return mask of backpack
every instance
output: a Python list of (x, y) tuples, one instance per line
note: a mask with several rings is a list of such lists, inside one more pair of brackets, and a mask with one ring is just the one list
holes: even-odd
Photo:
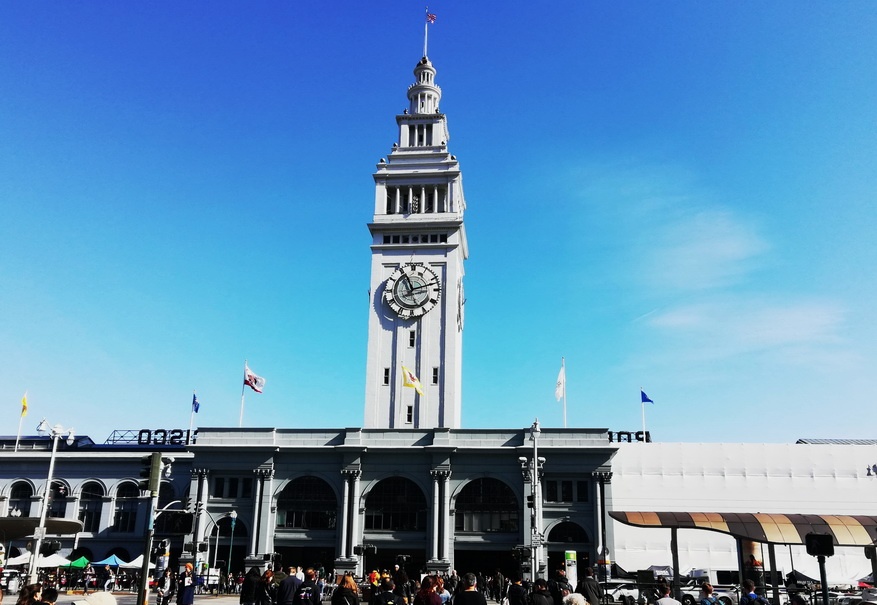
[(294, 605), (315, 605), (314, 592), (314, 587), (307, 585), (301, 585), (299, 589), (294, 596), (293, 601)]

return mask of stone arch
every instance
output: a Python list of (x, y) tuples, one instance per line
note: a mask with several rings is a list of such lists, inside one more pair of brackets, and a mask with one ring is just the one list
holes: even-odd
[(79, 507), (77, 518), (83, 522), (83, 531), (88, 532), (97, 533), (100, 529), (100, 523), (106, 490), (102, 482), (96, 479), (88, 479), (79, 486), (78, 495)]
[(566, 543), (571, 544), (589, 544), (591, 539), (587, 531), (579, 524), (568, 519), (563, 519), (550, 523), (545, 529), (548, 543), (562, 544)]
[(23, 517), (29, 517), (31, 512), (33, 499), (36, 494), (35, 486), (31, 480), (21, 478), (11, 482), (8, 487), (8, 504), (7, 515), (10, 515), (13, 511), (17, 509)]

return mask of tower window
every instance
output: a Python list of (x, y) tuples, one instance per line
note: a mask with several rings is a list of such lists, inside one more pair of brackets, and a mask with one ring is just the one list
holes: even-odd
[(411, 424), (413, 421), (413, 407), (412, 405), (408, 405), (406, 409), (406, 423)]
[(386, 386), (390, 384), (390, 368), (384, 368), (383, 375), (383, 385), (385, 385)]
[(416, 331), (414, 330), (410, 330), (409, 333), (409, 342), (408, 344), (409, 348), (413, 348), (415, 346), (416, 342)]
[(433, 367), (432, 372), (432, 384), (436, 386), (439, 382), (439, 368), (437, 367)]

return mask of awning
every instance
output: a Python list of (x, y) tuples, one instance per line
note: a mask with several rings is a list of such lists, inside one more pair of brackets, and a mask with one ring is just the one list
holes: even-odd
[(835, 515), (693, 512), (636, 512), (610, 511), (609, 515), (616, 520), (629, 525), (640, 527), (694, 529), (710, 530), (753, 541), (778, 544), (803, 544), (807, 533), (832, 534), (836, 546), (867, 546), (877, 544), (877, 516), (851, 515)]
[[(16, 540), (31, 536), (39, 525), (39, 517), (2, 517), (0, 521), (0, 537), (5, 541)], [(82, 531), (83, 525), (81, 521), (77, 520), (50, 517), (46, 519), (44, 524), (47, 535), (72, 535)]]

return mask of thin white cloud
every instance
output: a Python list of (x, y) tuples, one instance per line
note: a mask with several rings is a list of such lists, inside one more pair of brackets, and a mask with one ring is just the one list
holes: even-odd
[(730, 286), (742, 281), (755, 266), (757, 257), (770, 248), (753, 225), (726, 209), (709, 208), (705, 209), (680, 210), (683, 215), (675, 220), (656, 227), (655, 235), (647, 252), (646, 275), (650, 285), (664, 289), (703, 290)]
[(684, 342), (694, 355), (705, 355), (711, 357), (727, 357), (762, 351), (796, 350), (795, 358), (800, 359), (805, 347), (842, 344), (843, 340), (840, 334), (844, 324), (845, 312), (837, 303), (820, 301), (792, 301), (774, 302), (761, 299), (744, 299), (735, 297), (719, 301), (682, 305), (649, 316), (647, 324), (661, 332), (663, 337), (679, 342)]

